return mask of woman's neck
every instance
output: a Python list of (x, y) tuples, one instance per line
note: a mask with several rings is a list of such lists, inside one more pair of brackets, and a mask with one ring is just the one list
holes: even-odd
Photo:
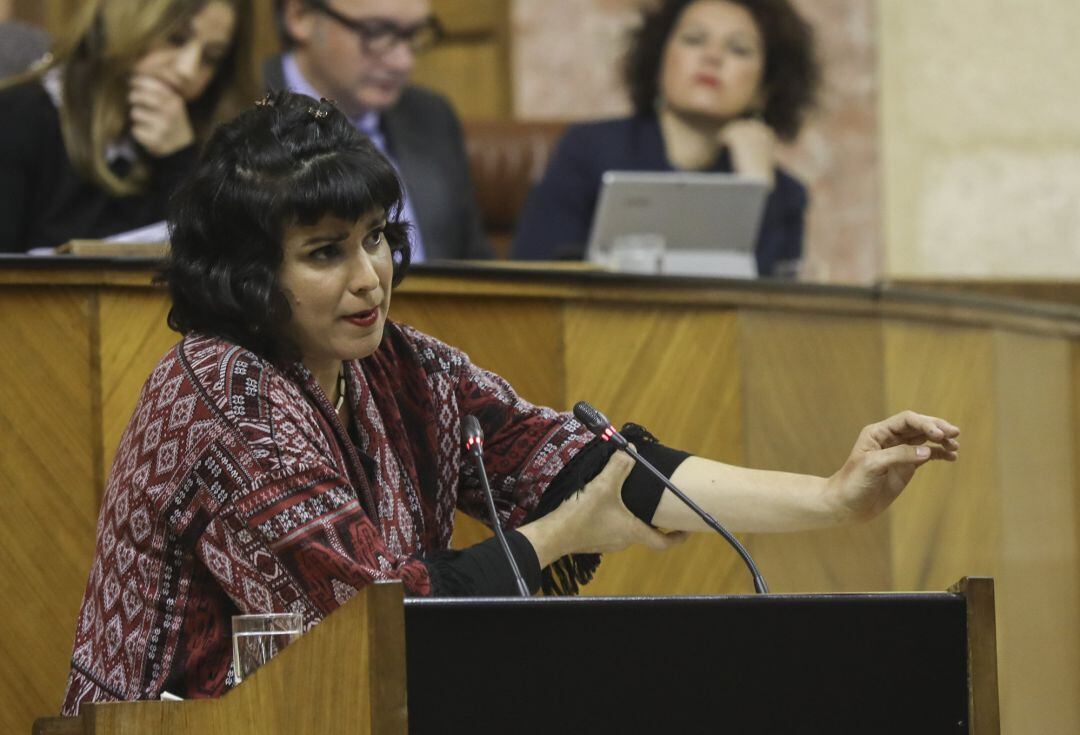
[(315, 363), (305, 360), (304, 364), (312, 373), (331, 405), (335, 405), (339, 396), (337, 392), (338, 378), (343, 368), (341, 362), (336, 360)]
[(724, 124), (716, 121), (680, 115), (663, 105), (658, 112), (658, 119), (668, 161), (676, 169), (693, 171), (706, 169), (714, 165), (721, 147), (719, 133)]

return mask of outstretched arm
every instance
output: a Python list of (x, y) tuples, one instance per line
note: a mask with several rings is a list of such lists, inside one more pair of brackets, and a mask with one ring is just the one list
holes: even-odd
[[(905, 488), (918, 468), (930, 460), (940, 459), (954, 462), (957, 458), (959, 429), (942, 419), (906, 411), (862, 429), (845, 464), (829, 478), (781, 472), (743, 468), (698, 457), (687, 458), (674, 473), (671, 481), (732, 531), (751, 532), (797, 531), (831, 526), (857, 520), (869, 520), (887, 508)], [(653, 525), (661, 528), (690, 531), (708, 530), (703, 522), (669, 492), (665, 491), (652, 519)]]

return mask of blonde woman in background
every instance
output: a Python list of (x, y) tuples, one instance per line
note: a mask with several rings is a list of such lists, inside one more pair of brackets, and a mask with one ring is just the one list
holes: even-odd
[(249, 0), (94, 0), (83, 5), (68, 35), (55, 46), (52, 59), (33, 73), (8, 81), (0, 93), (0, 246), (0, 252), (57, 246), (73, 238), (102, 238), (162, 222), (169, 194), (195, 163), (197, 144), (215, 123), (228, 117), (256, 96), (255, 76), (251, 71), (249, 32), (243, 21)]

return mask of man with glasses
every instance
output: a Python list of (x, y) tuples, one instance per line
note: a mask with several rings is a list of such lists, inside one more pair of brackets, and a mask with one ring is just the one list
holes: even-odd
[(403, 215), (412, 225), (412, 261), (489, 258), (492, 252), (483, 231), (469, 173), (460, 124), (446, 99), (432, 91), (409, 84), (416, 57), (436, 44), (443, 34), (428, 0), (276, 0), (277, 22), (286, 53), (268, 60), (263, 72), (269, 89), (287, 89), (317, 98), (332, 99), (396, 166), (407, 191)]

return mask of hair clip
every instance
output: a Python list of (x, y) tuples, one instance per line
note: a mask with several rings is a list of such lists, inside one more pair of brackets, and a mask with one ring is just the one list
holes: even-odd
[(328, 111), (320, 108), (310, 107), (306, 111), (312, 116), (314, 120), (320, 120), (328, 117), (329, 113)]
[(272, 107), (274, 106), (274, 102), (271, 97), (271, 94), (268, 92), (263, 98), (254, 102), (254, 105), (259, 108)]

